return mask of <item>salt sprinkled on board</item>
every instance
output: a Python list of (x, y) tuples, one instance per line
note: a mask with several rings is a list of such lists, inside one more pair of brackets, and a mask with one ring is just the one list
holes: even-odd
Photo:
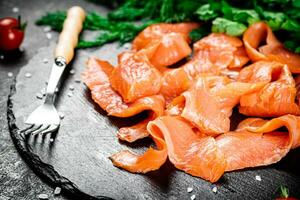
[(9, 72), (8, 71), (7, 76), (11, 78), (12, 76), (13, 78), (13, 73), (11, 72)]
[(43, 94), (39, 93), (37, 93), (36, 96), (36, 98), (41, 99), (43, 98)]
[(192, 187), (188, 187), (187, 190), (188, 194), (189, 193), (193, 191), (193, 188)]
[(70, 72), (70, 74), (75, 74), (75, 70), (73, 69), (71, 69)]
[(26, 74), (25, 72), (25, 77), (28, 78), (29, 78), (33, 75), (31, 73), (27, 72)]
[(73, 95), (73, 93), (71, 92), (69, 92), (67, 93), (68, 97), (72, 97)]
[(12, 10), (13, 13), (18, 13), (19, 12), (19, 8), (17, 7), (13, 7)]
[(78, 78), (74, 80), (74, 82), (79, 83), (82, 81)]
[(70, 85), (69, 88), (69, 90), (73, 91), (75, 88), (73, 85)]
[(60, 119), (62, 119), (66, 116), (61, 112), (57, 113), (59, 114)]
[(40, 194), (39, 193), (38, 198), (42, 200), (47, 200), (48, 199), (48, 195), (46, 194)]
[(45, 26), (43, 29), (44, 32), (47, 33), (45, 32), (50, 32), (51, 31), (51, 27), (49, 26)]
[(54, 195), (59, 195), (61, 192), (61, 188), (60, 187), (56, 187), (54, 191)]
[(46, 89), (44, 88), (42, 88), (40, 92), (41, 92), (44, 97), (46, 94)]
[(52, 34), (50, 33), (46, 33), (46, 38), (50, 40), (51, 38), (52, 40)]
[(214, 193), (217, 193), (217, 187), (215, 185), (212, 190)]
[(191, 200), (195, 200), (196, 196), (197, 195), (192, 195), (190, 198)]
[(50, 138), (49, 141), (52, 142), (55, 140), (52, 138)]
[(50, 61), (46, 58), (44, 58), (43, 60), (43, 64), (44, 62), (45, 64), (49, 62)]
[(261, 181), (262, 180), (261, 177), (262, 176), (256, 175), (255, 178), (257, 181)]

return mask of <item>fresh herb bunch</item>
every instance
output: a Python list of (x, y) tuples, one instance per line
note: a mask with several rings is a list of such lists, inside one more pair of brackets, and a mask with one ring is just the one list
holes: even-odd
[[(198, 29), (191, 32), (190, 36), (194, 40), (200, 39), (211, 32), (222, 32), (234, 36), (241, 36), (250, 24), (263, 20), (275, 31), (276, 36), (283, 41), (286, 47), (300, 54), (300, 0), (273, 0), (247, 1), (243, 2), (236, 0), (229, 1), (229, 0), (214, 1), (210, 0), (116, 0), (110, 1), (110, 5), (118, 6), (105, 17), (101, 16), (94, 12), (88, 14), (84, 24), (84, 29), (89, 30), (101, 30), (99, 36), (92, 41), (79, 40), (78, 48), (83, 48), (99, 46), (109, 42), (118, 41), (122, 43), (130, 41), (142, 30), (147, 26), (154, 23), (163, 22), (173, 23), (178, 22), (195, 21), (202, 22), (202, 26)], [(60, 31), (64, 20), (66, 16), (66, 12), (54, 12), (48, 14), (36, 21), (37, 25), (49, 25), (55, 30)], [(94, 0), (92, 1), (102, 3), (104, 0)], [(137, 25), (137, 21), (142, 22)]]

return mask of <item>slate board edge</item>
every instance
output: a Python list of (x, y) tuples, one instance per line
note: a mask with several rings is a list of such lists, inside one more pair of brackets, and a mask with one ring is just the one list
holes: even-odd
[(61, 175), (55, 170), (53, 166), (42, 161), (40, 157), (33, 152), (30, 146), (18, 132), (19, 128), (17, 127), (16, 122), (15, 116), (13, 110), (13, 102), (12, 97), (16, 92), (16, 80), (14, 80), (10, 88), (10, 92), (8, 96), (7, 107), (7, 114), (8, 128), (13, 142), (17, 150), (22, 158), (32, 171), (44, 181), (50, 185), (55, 187), (59, 187), (62, 189), (62, 193), (69, 197), (74, 198), (79, 198), (83, 200), (113, 200), (112, 198), (104, 196), (94, 196), (87, 194), (82, 191), (72, 182), (67, 178)]

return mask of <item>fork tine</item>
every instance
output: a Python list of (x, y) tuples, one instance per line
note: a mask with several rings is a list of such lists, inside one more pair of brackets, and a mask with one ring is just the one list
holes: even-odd
[(45, 135), (45, 134), (53, 132), (57, 130), (59, 126), (55, 125), (50, 125), (47, 129), (41, 132), (41, 134)]
[(49, 125), (42, 125), (40, 128), (33, 132), (32, 131), (32, 136), (35, 136), (40, 133), (46, 130), (51, 126)]
[(19, 134), (21, 134), (30, 129), (34, 126), (34, 124), (30, 124), (30, 125), (26, 127), (26, 128), (19, 131)]
[(33, 124), (34, 126), (30, 129), (26, 130), (24, 133), (25, 137), (26, 137), (31, 133), (35, 131), (36, 131), (41, 128), (42, 124), (36, 125), (37, 124)]

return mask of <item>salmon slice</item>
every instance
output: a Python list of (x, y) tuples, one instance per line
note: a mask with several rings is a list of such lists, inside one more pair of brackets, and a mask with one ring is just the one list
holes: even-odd
[(128, 151), (123, 151), (112, 156), (111, 159), (114, 165), (135, 173), (145, 173), (151, 170), (154, 170), (160, 167), (165, 161), (168, 155), (170, 160), (175, 166), (175, 167), (188, 173), (194, 176), (197, 176), (213, 182), (217, 181), (222, 175), (226, 167), (226, 163), (223, 154), (218, 149), (215, 140), (211, 137), (201, 137), (193, 132), (191, 125), (179, 118), (167, 116), (163, 116), (156, 119), (148, 124), (147, 128), (154, 140), (159, 150), (153, 150), (151, 147), (145, 154), (138, 156)]
[(203, 133), (214, 136), (223, 133), (228, 132), (230, 128), (230, 117), (232, 113), (232, 109), (238, 104), (241, 96), (261, 89), (266, 83), (253, 83), (231, 82), (231, 80), (226, 77), (220, 76), (200, 76), (191, 88), (180, 96), (174, 99), (168, 107), (166, 113), (170, 115), (179, 115), (189, 121)]
[(163, 96), (157, 95), (141, 98), (132, 103), (128, 104), (123, 102), (122, 98), (111, 86), (109, 80), (109, 73), (112, 73), (113, 67), (108, 62), (99, 60), (91, 57), (88, 61), (86, 71), (82, 73), (82, 78), (85, 83), (91, 91), (93, 100), (103, 109), (110, 115), (118, 117), (129, 117), (137, 114), (145, 110), (149, 110), (153, 112), (155, 116), (159, 116), (163, 114), (164, 110), (164, 101)]
[(148, 119), (144, 120), (141, 122), (137, 124), (130, 127), (124, 127), (120, 128), (117, 134), (118, 138), (121, 140), (126, 141), (131, 143), (135, 141), (149, 136), (149, 132), (146, 129), (148, 122), (152, 119), (154, 119), (154, 117), (149, 117)]
[(150, 64), (146, 56), (141, 55), (143, 54), (138, 54), (131, 52), (125, 52), (119, 55), (119, 61), (118, 65), (112, 72), (109, 77), (112, 88), (120, 94), (125, 102), (128, 103), (133, 102), (138, 99), (142, 97), (154, 95), (158, 93), (160, 89), (161, 83), (161, 75), (159, 71)]
[(191, 54), (192, 51), (190, 47), (183, 34), (177, 33), (169, 33), (164, 35), (154, 44), (156, 47), (154, 51), (149, 59), (152, 65), (154, 66), (161, 71), (164, 71), (164, 67), (170, 66), (181, 60)]
[[(267, 60), (280, 62), (284, 64), (288, 65), (289, 69), (292, 73), (300, 73), (300, 55), (292, 52), (286, 49), (282, 43), (276, 38), (271, 29), (266, 23), (262, 22), (258, 22), (251, 25), (245, 32), (243, 36), (243, 40), (246, 48), (246, 51), (249, 57), (253, 62), (261, 60)], [(261, 46), (259, 45), (264, 42), (267, 44)]]
[(255, 82), (268, 82), (264, 87), (257, 91), (249, 94), (243, 95), (240, 100), (239, 112), (243, 114), (248, 116), (271, 117), (276, 117), (288, 114), (300, 115), (300, 110), (299, 106), (295, 103), (296, 95), (297, 91), (295, 87), (295, 82), (287, 66), (277, 62), (263, 61), (259, 61), (241, 70), (238, 80), (242, 82), (254, 83)]
[(167, 104), (173, 99), (189, 88), (198, 75), (205, 73), (206, 74), (216, 75), (225, 74), (232, 74), (229, 70), (238, 70), (249, 61), (242, 43), (240, 39), (222, 34), (218, 34), (214, 33), (200, 40), (194, 44), (194, 54), (191, 60), (181, 67), (176, 69), (170, 70), (164, 73), (163, 78), (162, 84), (160, 92), (165, 97)]
[[(245, 168), (269, 165), (277, 162), (283, 158), (289, 151), (289, 150), (300, 146), (300, 136), (299, 132), (300, 124), (300, 118), (292, 115), (286, 115), (281, 117), (273, 119), (269, 121), (257, 118), (247, 119), (240, 124), (236, 131), (226, 133), (216, 138), (216, 142), (221, 151), (224, 153), (227, 163), (226, 171), (230, 171)], [(279, 128), (285, 126), (289, 132), (281, 131), (275, 131)]]
[(160, 23), (158, 24), (150, 25), (141, 32), (138, 35), (134, 40), (132, 44), (133, 51), (134, 50), (140, 50), (144, 48), (154, 41), (163, 38), (161, 37), (169, 33), (178, 33), (183, 35), (185, 39), (185, 41), (190, 42), (190, 40), (188, 34), (194, 29), (198, 28), (200, 24), (196, 23), (178, 23), (174, 24), (164, 23)]

